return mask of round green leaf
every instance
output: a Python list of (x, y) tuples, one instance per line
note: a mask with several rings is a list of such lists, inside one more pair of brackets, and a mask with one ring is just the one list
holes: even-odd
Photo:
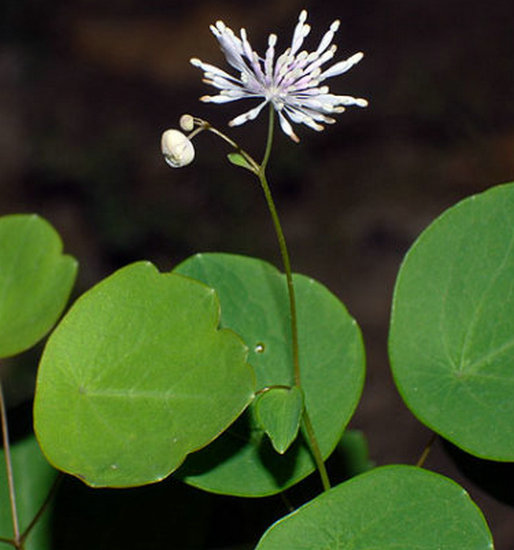
[(410, 466), (384, 466), (358, 476), (322, 494), (299, 509), (272, 525), (260, 540), (256, 550), (278, 550), (289, 549), (318, 550), (322, 548), (345, 550), (493, 550), (492, 536), (480, 511), (462, 488), (454, 482), (440, 475)]
[(399, 273), (394, 294), (389, 343), (390, 358), (395, 381), (406, 404), (423, 423), (469, 453), (485, 458), (504, 461), (514, 461), (514, 184), (493, 188), (482, 194), (466, 199), (448, 210), (428, 227), (416, 241), (407, 255)]
[(300, 388), (294, 386), (290, 388), (278, 387), (269, 389), (257, 397), (255, 403), (255, 411), (257, 422), (270, 438), (272, 445), (278, 453), (282, 454), (286, 451), (297, 436), (303, 411), (303, 396)]
[(36, 215), (8, 215), (0, 218), (0, 357), (4, 358), (21, 352), (35, 345), (53, 326), (62, 312), (67, 302), (76, 276), (77, 266), (76, 260), (70, 256), (62, 255), (62, 243), (58, 234), (49, 223)]
[[(360, 397), (364, 378), (364, 351), (359, 328), (342, 303), (321, 284), (305, 276), (294, 275), (297, 301), (300, 361), (304, 398), (323, 456), (327, 457), (333, 451), (353, 413)], [(221, 325), (237, 331), (250, 348), (249, 360), (255, 369), (258, 389), (279, 385), (293, 386), (289, 304), (285, 277), (273, 266), (258, 259), (226, 254), (199, 254), (188, 259), (174, 270), (200, 280), (217, 290), (222, 310)], [(315, 469), (310, 452), (303, 438), (298, 438), (283, 455), (277, 454), (255, 417), (253, 404), (249, 411), (222, 436), (207, 448), (191, 456), (177, 474), (190, 484), (213, 492), (245, 496), (262, 496), (277, 493), (301, 480)]]
[(219, 304), (214, 290), (180, 275), (162, 274), (149, 262), (138, 262), (120, 270), (97, 285), (81, 297), (68, 312), (49, 339), (42, 358), (38, 375), (35, 402), (35, 429), (43, 451), (55, 467), (80, 477), (91, 486), (133, 486), (161, 480), (179, 466), (187, 454), (206, 445), (238, 417), (253, 397), (254, 375), (246, 362), (247, 348), (232, 331), (218, 330)]
[[(57, 472), (50, 466), (41, 453), (35, 437), (32, 435), (11, 445), (11, 453), (19, 526), (22, 533), (27, 528), (44, 502), (56, 478)], [(6, 474), (4, 450), (0, 448), (0, 537), (7, 538), (13, 538), (12, 519)], [(50, 550), (52, 546), (52, 539), (50, 529), (50, 515), (46, 512), (40, 519), (29, 535), (25, 544), (25, 550)], [(12, 546), (0, 542), (0, 550), (12, 550)]]

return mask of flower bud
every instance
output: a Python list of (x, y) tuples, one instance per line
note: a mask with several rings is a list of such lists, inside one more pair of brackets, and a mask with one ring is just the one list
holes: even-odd
[(187, 132), (191, 132), (193, 130), (194, 126), (194, 117), (188, 114), (185, 114), (180, 117), (180, 121), (179, 121), (181, 129)]
[(173, 129), (169, 129), (162, 134), (161, 143), (161, 149), (166, 162), (173, 167), (182, 167), (190, 164), (193, 160), (195, 155), (195, 151), (191, 141), (180, 131)]

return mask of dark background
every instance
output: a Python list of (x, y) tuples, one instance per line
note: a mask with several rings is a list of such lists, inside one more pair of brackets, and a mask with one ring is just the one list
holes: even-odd
[[(278, 132), (269, 173), (290, 247), (294, 269), (319, 279), (344, 301), (363, 329), (368, 355), (368, 371), (364, 397), (350, 426), (366, 431), (372, 459), (378, 464), (415, 463), (430, 436), (401, 402), (390, 377), (386, 348), (390, 303), (395, 276), (404, 253), (422, 229), (443, 210), (468, 195), (514, 179), (514, 9), (510, 0), (477, 1), (443, 0), (276, 1), (136, 0), (1, 0), (0, 17), (0, 214), (35, 211), (49, 220), (63, 236), (66, 250), (80, 261), (77, 295), (126, 263), (145, 258), (165, 270), (197, 251), (224, 251), (258, 256), (280, 265), (278, 251), (260, 191), (251, 178), (225, 161), (226, 146), (208, 134), (195, 139), (197, 158), (192, 166), (173, 171), (163, 162), (158, 145), (163, 130), (177, 126), (180, 115), (188, 111), (224, 128), (228, 120), (253, 106), (246, 101), (219, 106), (198, 103), (198, 96), (214, 91), (201, 83), (201, 73), (187, 62), (192, 55), (223, 66), (223, 58), (207, 26), (220, 18), (236, 30), (245, 25), (254, 48), (263, 51), (269, 31), (279, 32), (279, 52), (287, 46), (300, 9), (307, 7), (313, 31), (307, 46), (311, 50), (335, 17), (342, 21), (336, 40), (339, 59), (364, 50), (365, 59), (348, 73), (329, 82), (332, 92), (368, 98), (368, 109), (355, 108), (340, 116), (337, 124), (318, 134), (305, 127), (297, 128), (302, 141), (298, 146)], [(57, 503), (59, 535), (54, 548), (234, 548), (257, 539), (266, 525), (287, 511), (277, 500), (247, 503), (237, 499), (207, 496), (173, 482), (134, 491), (92, 491), (69, 479), (63, 486)], [(482, 509), (492, 529), (498, 550), (514, 549), (514, 508), (491, 496), (459, 472), (440, 443), (436, 444), (426, 466), (462, 482)], [(265, 118), (230, 132), (233, 137), (259, 157), (265, 137)], [(21, 404), (32, 388), (12, 383), (8, 389), (11, 405)], [(514, 487), (512, 467), (502, 471), (503, 486)], [(22, 358), (29, 379), (33, 378), (35, 357)], [(209, 533), (197, 532), (203, 521)]]

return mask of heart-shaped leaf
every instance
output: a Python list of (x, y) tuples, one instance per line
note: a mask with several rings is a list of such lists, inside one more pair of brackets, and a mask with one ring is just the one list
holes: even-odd
[[(300, 364), (305, 405), (313, 425), (322, 454), (326, 458), (333, 451), (353, 413), (360, 397), (364, 378), (364, 351), (359, 328), (342, 303), (321, 284), (306, 276), (294, 275), (297, 300)], [(293, 375), (289, 303), (285, 278), (276, 268), (258, 259), (226, 254), (199, 254), (188, 259), (174, 270), (200, 280), (216, 289), (220, 299), (222, 312), (221, 325), (236, 331), (250, 347), (249, 361), (254, 366), (258, 389), (280, 385), (293, 386)], [(177, 474), (190, 484), (213, 492), (246, 496), (262, 496), (276, 493), (296, 483), (315, 470), (312, 455), (303, 438), (298, 438), (283, 455), (277, 454), (255, 417), (253, 407), (220, 438), (198, 453), (191, 455)]]
[(64, 309), (76, 276), (77, 264), (74, 258), (62, 254), (62, 243), (58, 234), (49, 223), (36, 215), (8, 215), (0, 218), (0, 357), (4, 358), (21, 352), (35, 345), (53, 326)]
[(52, 464), (94, 486), (133, 486), (157, 481), (165, 477), (180, 465), (187, 454), (204, 446), (226, 429), (242, 412), (253, 397), (254, 378), (252, 370), (246, 362), (247, 348), (232, 331), (218, 330), (219, 304), (214, 290), (188, 278), (174, 274), (162, 274), (149, 262), (140, 262), (123, 268), (91, 289), (76, 302), (52, 334), (44, 351), (38, 375), (35, 404), (35, 429), (43, 451)]
[(269, 389), (258, 396), (255, 401), (255, 411), (257, 422), (270, 438), (272, 445), (278, 453), (282, 454), (286, 451), (297, 436), (303, 411), (303, 397), (301, 389), (295, 386), (289, 388), (276, 387)]
[(514, 183), (493, 188), (482, 194), (466, 199), (448, 210), (428, 227), (416, 241), (407, 255), (399, 273), (394, 294), (389, 343), (390, 358), (395, 381), (406, 404), (421, 421), (454, 444), (474, 455), (495, 460), (514, 461)]
[(410, 466), (385, 466), (355, 477), (324, 493), (271, 526), (258, 543), (257, 550), (279, 550), (290, 549), (317, 550), (321, 548), (347, 550), (379, 549), (384, 550), (491, 550), (493, 546), (492, 538), (482, 514), (463, 489), (454, 482), (440, 475)]

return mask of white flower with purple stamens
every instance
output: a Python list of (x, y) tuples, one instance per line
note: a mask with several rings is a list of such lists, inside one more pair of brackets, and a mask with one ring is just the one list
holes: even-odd
[(230, 126), (237, 126), (256, 118), (266, 104), (271, 103), (278, 114), (281, 127), (285, 134), (295, 141), (299, 141), (289, 121), (296, 123), (302, 123), (317, 131), (324, 130), (321, 123), (330, 124), (335, 122), (331, 115), (343, 112), (347, 106), (354, 105), (361, 107), (368, 106), (365, 99), (329, 93), (329, 87), (320, 84), (327, 79), (344, 73), (363, 58), (363, 52), (357, 53), (345, 60), (335, 63), (327, 69), (322, 69), (323, 65), (334, 57), (337, 47), (331, 43), (340, 24), (338, 20), (334, 21), (321, 40), (316, 50), (310, 53), (304, 50), (299, 51), (305, 38), (310, 33), (310, 26), (306, 24), (307, 12), (303, 10), (294, 31), (291, 46), (275, 60), (275, 49), (277, 38), (274, 33), (269, 36), (267, 50), (263, 59), (250, 46), (245, 29), (241, 29), (239, 37), (221, 21), (210, 27), (218, 41), (229, 64), (240, 73), (238, 78), (210, 64), (205, 63), (196, 58), (191, 59), (191, 63), (204, 71), (204, 81), (220, 90), (218, 94), (213, 96), (204, 96), (200, 99), (205, 102), (224, 103), (246, 98), (264, 98), (260, 104), (230, 121)]

